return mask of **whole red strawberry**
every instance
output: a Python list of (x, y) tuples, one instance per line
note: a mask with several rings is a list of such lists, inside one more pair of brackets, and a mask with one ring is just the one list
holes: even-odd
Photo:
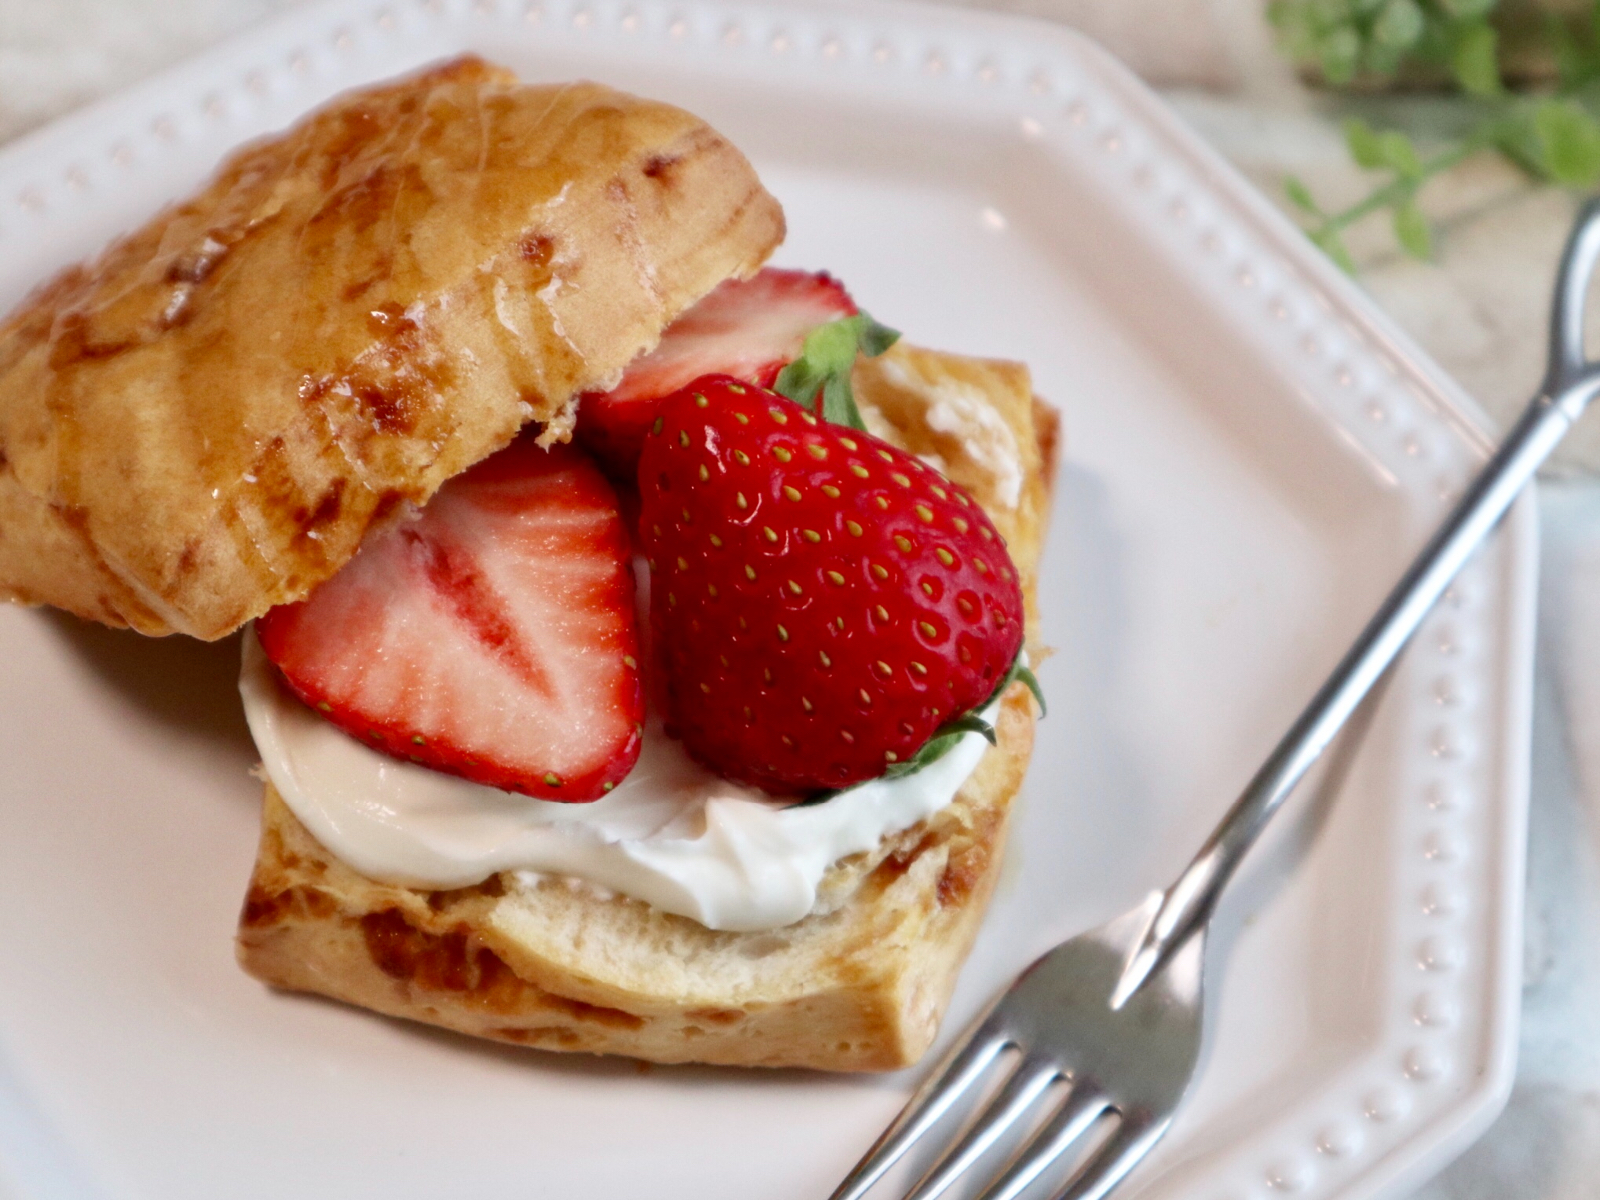
[(940, 726), (984, 703), (1007, 673), (1023, 642), (1023, 604), (1018, 578), (1003, 541), (977, 503), (927, 465), (872, 436), (823, 421), (786, 398), (725, 376), (707, 376), (665, 401), (640, 461), (641, 535), (651, 567), (651, 628), (668, 687), (671, 726), (695, 758), (727, 778), (783, 793), (840, 787), (878, 776), (913, 758)]

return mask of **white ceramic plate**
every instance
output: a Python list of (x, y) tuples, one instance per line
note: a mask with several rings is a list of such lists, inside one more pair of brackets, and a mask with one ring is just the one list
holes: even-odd
[[(866, 306), (922, 344), (1029, 361), (1040, 391), (1064, 409), (1067, 442), (1043, 587), (1047, 639), (1061, 650), (1041, 671), (1051, 701), (1000, 892), (954, 1002), (952, 1030), (1036, 953), (1168, 882), (1320, 678), (1484, 451), (1472, 405), (1145, 90), (1095, 48), (1060, 29), (909, 6), (741, 6), (625, 0), (359, 0), (304, 11), (15, 144), (0, 156), (0, 304), (197, 184), (227, 147), (288, 121), (338, 90), (470, 48), (542, 81), (586, 75), (687, 105), (746, 148), (788, 210), (792, 233), (779, 261), (839, 272)], [(879, 1079), (661, 1068), (502, 1049), (259, 987), (232, 964), (231, 929), (254, 850), (258, 788), (232, 685), (236, 646), (142, 641), (39, 611), (7, 610), (0, 625), (0, 1191), (34, 1197), (759, 1197), (822, 1197), (901, 1104), (914, 1074)], [(1404, 1190), (1482, 1130), (1510, 1087), (1516, 1010), (1536, 527), (1526, 498), (1404, 659), (1367, 725), (1251, 860), (1224, 904), (1213, 948), (1210, 1035), (1197, 1085), (1165, 1144), (1130, 1182), (1129, 1195), (1223, 1200), (1281, 1190), (1344, 1198)]]

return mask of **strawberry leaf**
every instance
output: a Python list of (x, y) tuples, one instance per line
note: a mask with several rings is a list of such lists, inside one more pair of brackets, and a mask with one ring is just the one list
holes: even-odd
[(978, 733), (992, 744), (997, 744), (997, 739), (993, 726), (975, 713), (970, 713), (942, 725), (922, 748), (908, 760), (893, 764), (884, 772), (884, 778), (893, 779), (912, 774), (942, 757), (967, 733)]
[(855, 315), (819, 326), (806, 336), (801, 355), (780, 372), (774, 386), (776, 391), (806, 408), (818, 410), (817, 397), (821, 393), (820, 416), (831, 423), (866, 431), (854, 399), (850, 376), (858, 354), (874, 357), (886, 351), (900, 336), (898, 332), (877, 322), (864, 310)]
[(996, 687), (984, 707), (998, 700), (1013, 682), (1020, 681), (1029, 689), (1039, 707), (1041, 716), (1047, 715), (1047, 706), (1038, 679), (1024, 661), (1020, 652), (1009, 670)]
[[(899, 778), (915, 773), (948, 753), (967, 732), (979, 733), (994, 746), (998, 742), (993, 724), (978, 714), (998, 701), (1013, 682), (1022, 682), (1031, 692), (1043, 716), (1048, 711), (1039, 682), (1020, 652), (987, 700), (975, 710), (943, 724), (917, 753), (907, 760), (891, 765), (884, 773), (883, 778)], [(848, 789), (821, 791), (799, 802), (794, 808), (821, 804)]]

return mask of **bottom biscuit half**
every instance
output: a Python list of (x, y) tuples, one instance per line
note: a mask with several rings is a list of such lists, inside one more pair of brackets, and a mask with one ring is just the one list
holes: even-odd
[(655, 1061), (862, 1071), (897, 1069), (915, 1062), (931, 1043), (998, 876), (1010, 812), (1032, 745), (1033, 709), (1025, 689), (1016, 684), (1002, 708), (998, 746), (989, 750), (951, 805), (864, 855), (841, 861), (823, 882), (821, 910), (788, 928), (754, 933), (718, 932), (639, 902), (547, 877), (525, 883), (509, 872), (464, 889), (428, 891), (379, 883), (360, 875), (322, 848), (268, 784), (260, 848), (236, 941), (241, 964), (254, 976), (278, 987), (314, 993), (469, 1034), (549, 1050), (619, 1054)]

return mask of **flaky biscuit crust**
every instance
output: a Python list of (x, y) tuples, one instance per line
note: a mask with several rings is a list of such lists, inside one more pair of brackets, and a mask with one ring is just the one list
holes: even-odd
[[(783, 929), (752, 933), (720, 932), (631, 899), (547, 878), (528, 884), (505, 872), (475, 887), (434, 892), (377, 883), (336, 860), (306, 831), (270, 785), (266, 789), (261, 847), (241, 919), (236, 949), (244, 969), (275, 986), (312, 992), (473, 1035), (546, 1049), (621, 1054), (657, 1061), (864, 1071), (897, 1069), (915, 1062), (931, 1043), (1000, 873), (1008, 822), (1032, 750), (1034, 706), (1025, 688), (1015, 684), (1002, 706), (997, 739), (951, 805), (867, 853), (844, 860), (827, 872), (814, 914)], [(892, 441), (933, 458), (983, 504), (1010, 547), (1034, 621), (1037, 572), (1057, 436), (1055, 413), (1035, 400), (1024, 367), (897, 346), (885, 358), (858, 364), (855, 384), (868, 419)], [(1014, 489), (974, 447), (932, 409), (976, 396), (993, 417), (984, 436), (1010, 444), (1022, 476)]]
[(608, 386), (675, 316), (726, 277), (753, 273), (783, 237), (783, 214), (737, 149), (695, 116), (598, 85), (522, 86), (509, 73), (469, 58), (338, 99), (290, 130), (237, 152), (201, 192), (45, 286), (0, 325), (0, 597), (56, 605), (108, 624), (215, 639), (276, 604), (299, 598), (350, 558), (371, 523), (429, 498), (442, 482), (508, 442), (525, 422), (543, 422), (546, 438), (565, 439), (578, 393)]

